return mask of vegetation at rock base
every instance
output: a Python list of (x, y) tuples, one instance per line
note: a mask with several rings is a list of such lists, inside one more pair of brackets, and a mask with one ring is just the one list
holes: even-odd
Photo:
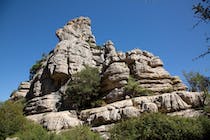
[(41, 59), (36, 61), (36, 62), (30, 69), (30, 74), (29, 79), (31, 80), (33, 77), (41, 67), (42, 66), (42, 62), (44, 62), (46, 60), (47, 56), (46, 54), (42, 54), (42, 58)]
[(97, 134), (91, 131), (89, 127), (87, 126), (78, 126), (74, 128), (69, 130), (70, 131), (68, 131), (61, 133), (62, 139), (63, 140), (102, 140), (102, 139), (99, 134)]
[(26, 119), (22, 112), (23, 108), (23, 101), (11, 102), (13, 101), (5, 101), (0, 107), (0, 140), (5, 140), (5, 138), (9, 137), (14, 138), (12, 137), (17, 137), (21, 140), (72, 140), (101, 140), (100, 135), (93, 132), (92, 132), (88, 126), (79, 126), (71, 129), (65, 132), (58, 134), (53, 133), (49, 132), (40, 125)]
[(78, 126), (67, 131), (59, 133), (60, 134), (51, 133), (46, 131), (42, 126), (35, 124), (32, 122), (25, 127), (24, 131), (21, 131), (14, 135), (13, 137), (17, 137), (21, 140), (102, 140), (102, 138), (100, 138), (100, 135), (93, 132), (92, 132), (88, 126)]
[(67, 96), (65, 100), (66, 100), (70, 106), (70, 108), (77, 109), (82, 109), (94, 107), (91, 104), (91, 102), (94, 102), (99, 99), (100, 81), (100, 77), (99, 72), (97, 68), (93, 68), (88, 66), (86, 66), (86, 68), (75, 74), (73, 76), (72, 80), (68, 83), (68, 87), (66, 91)]
[(23, 106), (20, 102), (16, 102), (14, 103), (10, 101), (7, 101), (1, 105), (0, 108), (0, 140), (4, 140), (6, 137), (15, 133), (23, 128), (23, 125), (21, 124), (24, 124), (26, 120), (25, 119), (22, 112)]
[(125, 90), (126, 94), (132, 97), (142, 96), (146, 96), (154, 94), (152, 93), (153, 92), (140, 86), (138, 82), (132, 77), (130, 76), (128, 80), (128, 82), (126, 86), (125, 85)]
[(132, 118), (128, 120), (123, 121), (117, 124), (110, 130), (111, 136), (111, 140), (119, 140), (123, 139), (136, 140), (142, 139), (141, 140), (173, 140), (197, 140), (208, 139), (210, 136), (210, 121), (209, 119), (205, 117), (191, 118), (186, 118), (174, 116), (169, 116), (162, 114), (156, 113), (158, 114), (145, 114), (140, 117), (136, 118)]

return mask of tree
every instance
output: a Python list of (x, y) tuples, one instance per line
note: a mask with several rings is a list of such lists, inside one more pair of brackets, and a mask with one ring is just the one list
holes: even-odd
[[(84, 69), (77, 73), (72, 76), (72, 80), (68, 83), (68, 87), (66, 91), (67, 96), (64, 102), (67, 102), (63, 104), (65, 104), (71, 106), (66, 108), (80, 109), (90, 108), (91, 106), (91, 102), (93, 102), (98, 99), (100, 86), (100, 77), (99, 72), (97, 68), (94, 68), (87, 66)], [(67, 107), (63, 107), (65, 108)]]
[(209, 78), (204, 76), (197, 72), (192, 72), (186, 73), (188, 72), (183, 72), (183, 74), (189, 85), (189, 90), (194, 92), (198, 91), (199, 92), (203, 92), (201, 91), (208, 92), (210, 89), (210, 80)]
[[(200, 20), (196, 23), (195, 27), (196, 26), (200, 23), (203, 22), (208, 24), (210, 20), (210, 1), (208, 0), (202, 0), (202, 1), (198, 3), (195, 5), (193, 5), (193, 8), (192, 8), (194, 12), (194, 15)], [(203, 57), (208, 54), (210, 53), (210, 46), (208, 46), (207, 51), (206, 51), (202, 54), (195, 58), (196, 59)], [(206, 40), (209, 41), (210, 39), (210, 37), (207, 36)]]

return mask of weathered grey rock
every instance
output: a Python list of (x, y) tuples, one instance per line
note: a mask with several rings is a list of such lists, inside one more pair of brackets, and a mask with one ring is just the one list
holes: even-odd
[(123, 100), (125, 97), (124, 88), (123, 87), (121, 88), (116, 88), (112, 90), (108, 93), (109, 94), (105, 96), (104, 99), (105, 99), (107, 103), (111, 103), (116, 101)]
[(204, 111), (202, 110), (188, 109), (186, 110), (179, 111), (177, 112), (167, 113), (167, 115), (174, 116), (190, 117), (197, 117), (205, 115)]
[(56, 35), (57, 35), (60, 41), (57, 45), (55, 49), (53, 50), (42, 64), (41, 68), (33, 78), (29, 93), (26, 98), (28, 102), (25, 108), (26, 114), (33, 114), (40, 113), (48, 111), (55, 111), (60, 110), (60, 100), (65, 93), (66, 85), (69, 80), (73, 74), (82, 70), (87, 65), (91, 67), (101, 67), (98, 69), (101, 69), (104, 59), (104, 53), (103, 49), (96, 50), (95, 38), (92, 34), (90, 24), (90, 18), (80, 17), (75, 19), (74, 19), (69, 22), (62, 28), (56, 31)]
[[(167, 93), (159, 95), (149, 96), (138, 97), (130, 99), (120, 101), (112, 103), (102, 107), (95, 108), (84, 110), (82, 110), (80, 114), (80, 118), (84, 121), (95, 126), (113, 123), (118, 121), (122, 119), (126, 119), (127, 118), (140, 116), (142, 112), (161, 112), (166, 113), (175, 112), (187, 109), (194, 107), (193, 105), (196, 104), (197, 100), (192, 100), (192, 102), (187, 103), (183, 101), (181, 97), (178, 94), (178, 92), (174, 92), (172, 93)], [(197, 93), (195, 93), (191, 92), (191, 95), (197, 97)], [(180, 91), (179, 91), (180, 94), (182, 92)]]
[[(122, 119), (122, 108), (132, 107), (132, 101), (130, 100), (125, 100), (121, 101), (106, 105), (107, 106), (97, 108), (89, 109), (81, 111), (80, 116), (80, 118), (84, 121), (96, 126), (100, 125), (101, 124), (109, 124), (118, 121)], [(124, 116), (126, 115), (124, 111)]]
[(103, 64), (103, 66), (106, 70), (106, 67), (110, 65), (111, 63), (116, 62), (120, 60), (114, 46), (114, 43), (113, 42), (109, 40), (109, 41), (106, 42), (104, 46), (105, 48), (104, 49), (105, 53), (104, 56), (105, 60)]
[(140, 111), (145, 112), (158, 112), (158, 108), (156, 104), (155, 103), (147, 102), (145, 103), (143, 103), (142, 106), (142, 110)]
[(26, 95), (29, 91), (30, 86), (30, 82), (21, 82), (17, 90), (13, 92), (10, 96), (10, 100), (18, 100), (22, 98), (25, 98)]
[(153, 68), (158, 67), (162, 67), (163, 66), (163, 62), (159, 59), (161, 58), (156, 57), (152, 58), (149, 62), (149, 65)]
[[(160, 111), (158, 112), (172, 112), (181, 110), (190, 108), (191, 106), (184, 102), (181, 97), (176, 94), (176, 92), (172, 93), (167, 93), (159, 95), (143, 97), (137, 97), (132, 99), (136, 107), (137, 105), (140, 110), (141, 108), (141, 112), (147, 111), (151, 112), (155, 111), (154, 112)], [(156, 104), (157, 107), (155, 107), (155, 105), (153, 105)], [(154, 103), (152, 104), (150, 103)]]
[(125, 63), (126, 62), (115, 62), (111, 64), (110, 64), (103, 74), (102, 77), (102, 81), (101, 85), (102, 89), (103, 92), (110, 91), (116, 88), (120, 88), (124, 86), (126, 83), (127, 85), (127, 81), (129, 77), (130, 71), (128, 67)]
[(109, 131), (114, 125), (115, 124), (110, 124), (108, 125), (102, 125), (97, 127), (93, 127), (90, 129), (94, 132), (99, 133), (104, 140), (108, 140), (110, 137)]
[(80, 121), (77, 117), (77, 115), (75, 111), (63, 111), (61, 112), (54, 112), (44, 113), (33, 115), (31, 115), (27, 116), (28, 119), (33, 121), (42, 125), (48, 130), (52, 131), (56, 131), (64, 129), (68, 129), (79, 125), (82, 125), (82, 121)]
[(66, 40), (75, 40), (73, 39), (77, 38), (84, 41), (91, 43), (94, 45), (95, 43), (95, 38), (92, 34), (91, 29), (91, 22), (89, 18), (85, 17), (78, 17), (80, 18), (76, 18), (70, 21), (62, 28), (57, 30), (56, 33), (57, 37), (61, 40), (59, 41)]
[(204, 94), (199, 92), (193, 92), (193, 95), (192, 92), (184, 91), (180, 92), (182, 91), (176, 93), (182, 98), (183, 102), (184, 101), (188, 104), (192, 105), (194, 107), (198, 107), (202, 106), (204, 102), (204, 97), (203, 99)]
[(185, 97), (187, 95), (182, 95), (183, 100), (175, 93), (169, 94), (173, 91), (185, 90), (187, 88), (178, 77), (172, 77), (163, 67), (163, 63), (159, 57), (155, 56), (151, 53), (137, 49), (132, 50), (125, 53), (121, 52), (117, 52), (112, 41), (107, 41), (102, 48), (97, 47), (94, 35), (92, 34), (91, 27), (91, 22), (89, 18), (83, 17), (79, 17), (70, 21), (62, 28), (57, 30), (56, 34), (59, 39), (59, 42), (54, 49), (41, 64), (40, 68), (32, 79), (30, 89), (26, 96), (27, 102), (25, 109), (25, 113), (28, 115), (46, 112), (54, 112), (62, 110), (62, 104), (64, 105), (65, 99), (64, 99), (68, 81), (72, 80), (72, 75), (82, 70), (87, 65), (91, 67), (97, 67), (101, 73), (101, 90), (106, 103), (111, 103), (129, 98), (125, 93), (124, 88), (127, 83), (129, 76), (134, 76), (140, 86), (151, 91), (156, 95), (164, 93), (169, 93), (163, 95), (152, 97), (146, 97), (143, 103), (134, 102), (137, 106), (133, 105), (125, 107), (127, 108), (114, 107), (115, 103), (107, 109), (106, 106), (102, 112), (99, 108), (99, 113), (95, 112), (95, 116), (94, 115), (88, 118), (90, 120), (95, 117), (101, 122), (114, 122), (128, 116), (135, 116), (145, 111), (152, 112), (156, 112), (162, 110), (166, 112), (174, 111), (189, 108), (189, 105), (196, 106), (201, 105), (197, 101), (197, 97), (192, 101), (188, 101), (189, 96)]
[(142, 51), (138, 49), (134, 49), (126, 53), (126, 58), (125, 60), (129, 67), (131, 72), (135, 77), (137, 79), (141, 86), (142, 87), (157, 93), (165, 93), (180, 90), (186, 90), (186, 87), (183, 83), (182, 85), (182, 81), (176, 77), (172, 77), (163, 67), (163, 62), (159, 59), (161, 58), (157, 57), (150, 53), (145, 51)]
[(61, 96), (56, 94), (57, 93), (53, 93), (49, 94), (46, 95), (42, 96), (41, 96), (34, 98), (33, 98), (27, 102), (27, 106), (24, 109), (25, 113), (29, 115), (30, 114), (34, 114), (48, 112), (57, 112), (59, 107), (61, 104)]
[(129, 106), (131, 107), (122, 108), (122, 118), (128, 118), (140, 116), (140, 110), (137, 108), (133, 106)]

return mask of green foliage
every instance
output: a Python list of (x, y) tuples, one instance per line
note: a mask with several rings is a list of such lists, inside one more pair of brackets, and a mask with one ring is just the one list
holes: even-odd
[(29, 79), (31, 80), (33, 77), (41, 67), (43, 62), (46, 60), (47, 56), (46, 54), (42, 54), (42, 58), (41, 59), (36, 61), (36, 62), (30, 69), (30, 74)]
[(15, 133), (21, 129), (22, 129), (24, 122), (25, 124), (25, 119), (22, 114), (22, 111), (23, 107), (22, 103), (18, 102), (12, 103), (14, 102), (8, 101), (7, 101), (1, 105), (0, 110), (0, 140), (4, 140), (6, 137)]
[(107, 104), (104, 100), (100, 99), (97, 100), (92, 102), (91, 103), (91, 107), (98, 107), (105, 106)]
[(93, 132), (92, 132), (88, 126), (78, 126), (67, 131), (57, 134), (48, 132), (41, 126), (32, 122), (28, 121), (24, 126), (24, 128), (20, 131), (11, 137), (17, 137), (21, 139), (19, 140), (101, 140), (100, 135)]
[(82, 70), (74, 75), (73, 74), (73, 78), (69, 83), (66, 92), (68, 96), (68, 101), (71, 101), (68, 103), (72, 105), (70, 106), (75, 106), (72, 108), (76, 109), (80, 109), (89, 108), (91, 107), (91, 102), (92, 102), (98, 99), (100, 86), (100, 77), (99, 72), (97, 68), (92, 68), (88, 66), (86, 66), (86, 68)]
[(210, 113), (210, 94), (206, 94), (205, 103), (204, 104), (204, 108), (203, 108), (206, 113)]
[(13, 136), (13, 137), (17, 137), (21, 140), (50, 140), (50, 138), (52, 134), (48, 134), (48, 132), (40, 125), (34, 123), (34, 122), (26, 120), (24, 124), (23, 123), (23, 128), (20, 130), (14, 135)]
[(208, 92), (210, 89), (210, 82), (209, 78), (206, 77), (197, 72), (192, 72), (186, 73), (188, 72), (183, 72), (183, 74), (188, 83), (190, 87), (189, 88), (190, 91), (200, 91), (198, 92), (203, 91)]
[(17, 137), (21, 140), (101, 140), (100, 136), (96, 133), (92, 132), (88, 126), (80, 126), (70, 129), (70, 130), (57, 135), (58, 134), (48, 132), (40, 125), (26, 119), (23, 115), (22, 108), (23, 110), (23, 106), (24, 100), (16, 102), (8, 101), (7, 101), (0, 106), (0, 140), (3, 140), (8, 137), (12, 138), (13, 137)]
[(111, 136), (111, 140), (119, 140), (123, 139), (136, 140), (142, 139), (140, 140), (163, 140), (161, 139), (168, 140), (194, 140), (205, 139), (209, 137), (210, 129), (210, 121), (209, 119), (205, 117), (193, 118), (186, 118), (167, 116), (163, 114), (145, 114), (138, 118), (133, 118), (122, 122), (117, 124), (110, 130)]
[(127, 85), (125, 86), (125, 90), (126, 94), (127, 94), (132, 97), (142, 96), (146, 96), (154, 94), (151, 92), (153, 91), (151, 91), (140, 86), (138, 82), (136, 81), (135, 80), (133, 77), (129, 77)]
[(0, 101), (0, 109), (1, 107), (1, 106), (5, 103)]
[(62, 138), (64, 138), (61, 140), (102, 140), (102, 138), (100, 138), (99, 134), (97, 134), (91, 131), (89, 127), (87, 126), (79, 126), (77, 127), (76, 127), (72, 129), (69, 130), (69, 131), (61, 133)]

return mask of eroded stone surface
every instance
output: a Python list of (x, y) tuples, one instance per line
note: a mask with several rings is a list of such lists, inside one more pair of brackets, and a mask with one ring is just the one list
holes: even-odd
[(79, 125), (82, 125), (82, 121), (80, 121), (77, 117), (77, 115), (75, 111), (63, 111), (61, 112), (56, 112), (44, 113), (33, 115), (31, 115), (27, 116), (28, 119), (36, 122), (42, 125), (48, 130), (52, 131), (56, 131), (64, 129), (68, 129)]
[(14, 100), (14, 101), (18, 100), (22, 98), (25, 98), (26, 95), (29, 91), (30, 86), (30, 82), (21, 82), (17, 90), (13, 92), (10, 96), (10, 100)]
[[(180, 90), (179, 92), (167, 93), (159, 95), (151, 96), (138, 97), (121, 101), (115, 102), (102, 107), (84, 110), (80, 112), (80, 118), (87, 123), (91, 124), (95, 126), (113, 123), (118, 121), (122, 119), (126, 119), (127, 118), (140, 116), (142, 112), (161, 112), (166, 113), (179, 111), (183, 110), (188, 109), (194, 106), (194, 104), (200, 104), (199, 100), (193, 100), (193, 102), (189, 102), (187, 103), (185, 102), (183, 97), (182, 97), (178, 95), (182, 92)], [(197, 98), (197, 96), (202, 97), (202, 94), (199, 94), (191, 92), (192, 97)], [(185, 91), (183, 91), (184, 95)]]

